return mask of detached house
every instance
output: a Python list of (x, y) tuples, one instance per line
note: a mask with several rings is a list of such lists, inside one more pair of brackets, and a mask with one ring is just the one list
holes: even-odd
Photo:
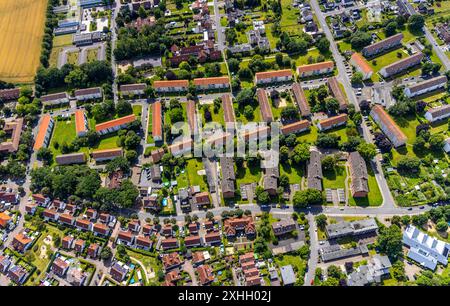
[(135, 238), (133, 234), (129, 231), (119, 231), (117, 238), (117, 240), (116, 240), (118, 244), (124, 244), (128, 246), (130, 246), (134, 244), (134, 240)]

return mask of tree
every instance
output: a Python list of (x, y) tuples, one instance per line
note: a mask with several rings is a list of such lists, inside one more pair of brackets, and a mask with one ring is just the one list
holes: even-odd
[(102, 250), (100, 254), (100, 258), (105, 261), (110, 259), (112, 256), (113, 255), (110, 247), (106, 246), (102, 249)]
[(39, 149), (37, 153), (37, 158), (43, 161), (45, 165), (49, 165), (52, 163), (53, 159), (53, 154), (51, 150), (45, 147), (43, 147)]
[(228, 43), (228, 44), (232, 46), (237, 40), (237, 33), (235, 29), (233, 28), (226, 28), (225, 33), (225, 38)]
[(296, 107), (294, 106), (286, 106), (288, 107), (284, 107), (281, 112), (281, 118), (284, 120), (288, 120), (288, 121), (292, 120), (299, 119), (299, 113)]
[(397, 260), (402, 254), (402, 234), (401, 230), (398, 226), (394, 224), (389, 227), (382, 227), (379, 231), (379, 235), (377, 240), (377, 244), (381, 252), (385, 253), (389, 258), (393, 261)]
[(326, 155), (322, 160), (322, 169), (325, 171), (334, 171), (336, 163), (336, 159), (334, 155)]
[(393, 21), (391, 21), (385, 26), (384, 31), (387, 37), (391, 36), (395, 34), (398, 26), (397, 22)]
[(356, 72), (356, 74), (355, 72), (351, 78), (351, 83), (354, 85), (359, 85), (363, 83), (363, 79), (364, 77), (362, 73), (360, 72)]
[(322, 214), (315, 216), (315, 220), (318, 228), (321, 228), (319, 229), (324, 230), (326, 225), (327, 225), (327, 219), (326, 215)]
[(210, 211), (208, 211), (205, 216), (209, 221), (210, 219), (210, 221), (214, 219), (214, 213), (213, 213)]
[(238, 59), (234, 58), (230, 58), (227, 62), (228, 63), (228, 67), (230, 71), (230, 72), (235, 73), (239, 70), (240, 61)]
[(446, 232), (448, 229), (448, 223), (444, 220), (439, 221), (436, 225), (436, 230), (440, 232)]
[(324, 133), (320, 133), (318, 136), (316, 143), (317, 146), (321, 148), (337, 148), (339, 143), (339, 136), (336, 134), (332, 133), (328, 134)]
[(325, 53), (329, 52), (330, 43), (327, 38), (323, 37), (316, 42), (316, 46), (320, 53), (325, 54)]
[(435, 150), (435, 151), (442, 150), (445, 137), (441, 134), (432, 134), (429, 139), (430, 149)]
[(246, 119), (250, 120), (254, 118), (254, 111), (252, 106), (250, 105), (246, 105), (244, 108), (244, 109), (243, 113)]
[(280, 153), (279, 157), (281, 162), (284, 163), (288, 161), (289, 159), (289, 155), (290, 151), (288, 147), (286, 146), (282, 146), (280, 149)]
[(414, 215), (411, 219), (412, 224), (413, 224), (418, 227), (421, 228), (428, 222), (428, 218), (425, 215), (421, 214), (423, 215)]
[(417, 136), (413, 144), (413, 148), (415, 152), (420, 152), (425, 149), (426, 145), (426, 141), (421, 136)]
[(408, 26), (410, 30), (410, 31), (417, 32), (421, 32), (423, 27), (425, 23), (425, 20), (423, 16), (422, 15), (414, 14), (415, 15), (411, 15), (408, 19)]
[(407, 156), (403, 157), (398, 161), (397, 166), (398, 170), (406, 172), (414, 172), (414, 173), (418, 171), (421, 163), (420, 159), (414, 156)]
[(376, 155), (376, 147), (375, 145), (370, 143), (362, 142), (357, 146), (357, 150), (363, 158), (367, 161), (369, 161), (373, 159)]
[(293, 198), (293, 203), (296, 208), (304, 208), (308, 206), (308, 205), (317, 204), (321, 204), (323, 201), (323, 197), (322, 193), (318, 190), (310, 188), (308, 188), (308, 189), (300, 191), (296, 191)]
[(370, 34), (366, 32), (361, 31), (357, 30), (351, 37), (350, 42), (352, 46), (355, 50), (359, 50), (368, 45), (372, 42), (372, 38)]
[(303, 162), (305, 162), (310, 159), (310, 154), (309, 145), (305, 143), (301, 143), (297, 145), (296, 145), (292, 153), (292, 155), (291, 157), (293, 162), (299, 164)]
[(254, 92), (253, 89), (249, 88), (245, 88), (239, 92), (236, 98), (236, 102), (240, 105), (246, 105), (253, 104), (255, 100), (254, 96)]
[(133, 112), (132, 105), (127, 101), (122, 100), (117, 103), (116, 108), (117, 114), (121, 117), (132, 114)]

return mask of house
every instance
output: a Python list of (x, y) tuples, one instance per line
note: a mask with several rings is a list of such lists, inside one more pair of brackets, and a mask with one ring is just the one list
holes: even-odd
[(202, 245), (201, 239), (199, 235), (192, 235), (185, 237), (184, 242), (186, 247), (194, 247), (201, 246), (201, 243)]
[(277, 194), (278, 182), (279, 174), (278, 165), (275, 167), (265, 168), (265, 172), (263, 178), (263, 189), (269, 193), (269, 195), (273, 196)]
[(163, 93), (180, 92), (184, 92), (188, 91), (189, 84), (189, 80), (171, 80), (169, 81), (156, 81), (152, 84), (154, 88), (157, 93)]
[(4, 229), (5, 229), (12, 223), (13, 219), (9, 215), (4, 212), (0, 212), (0, 227)]
[(279, 236), (284, 235), (288, 233), (292, 232), (296, 230), (297, 226), (295, 221), (291, 219), (284, 219), (271, 224), (275, 236)]
[(327, 83), (330, 90), (330, 91), (334, 97), (339, 103), (339, 109), (341, 112), (346, 110), (348, 106), (348, 103), (345, 95), (341, 88), (341, 87), (336, 77), (332, 77), (328, 78)]
[(50, 200), (49, 198), (44, 196), (41, 194), (33, 194), (32, 197), (35, 203), (40, 206), (45, 207), (47, 207), (50, 202)]
[(192, 253), (192, 263), (194, 266), (202, 264), (205, 262), (205, 258), (204, 251), (197, 251)]
[(389, 270), (392, 266), (391, 262), (387, 256), (383, 256), (376, 254), (368, 261), (367, 265), (362, 265), (356, 268), (348, 277), (348, 286), (365, 286), (369, 285), (373, 283), (380, 283), (383, 277), (389, 276), (390, 274)]
[(203, 286), (207, 285), (213, 282), (214, 280), (214, 276), (212, 268), (208, 265), (200, 265), (196, 270), (197, 273), (199, 277), (200, 284)]
[(378, 226), (374, 218), (368, 218), (370, 219), (365, 219), (349, 222), (344, 221), (333, 224), (326, 225), (326, 234), (329, 239), (334, 239), (349, 236), (357, 236), (375, 233), (378, 229)]
[(71, 236), (66, 236), (62, 239), (61, 243), (62, 241), (62, 248), (69, 250), (72, 249), (74, 242), (74, 238)]
[(110, 228), (104, 224), (100, 223), (96, 223), (93, 225), (93, 229), (92, 229), (95, 235), (108, 236), (110, 232)]
[(348, 161), (350, 172), (350, 179), (351, 177), (350, 187), (351, 193), (353, 197), (366, 197), (369, 192), (368, 179), (368, 175), (366, 163), (362, 157), (359, 152), (355, 151), (349, 154)]
[(55, 158), (57, 164), (60, 165), (80, 164), (85, 163), (86, 161), (86, 155), (83, 153), (71, 153), (69, 154), (57, 155)]
[(295, 284), (296, 280), (296, 278), (292, 265), (285, 265), (287, 266), (283, 266), (280, 268), (281, 276), (283, 283), (284, 286), (290, 286)]
[(376, 43), (368, 45), (362, 49), (362, 54), (366, 57), (371, 57), (378, 54), (395, 47), (401, 46), (401, 42), (403, 38), (403, 33), (399, 33), (397, 34), (389, 37)]
[(237, 218), (235, 217), (226, 219), (224, 222), (223, 231), (227, 237), (235, 237), (238, 232), (242, 232), (246, 235), (254, 235), (256, 232), (256, 227), (253, 218), (250, 216), (242, 216), (244, 217)]
[(446, 266), (448, 262), (448, 257), (450, 248), (449, 244), (422, 232), (413, 225), (409, 225), (403, 233), (403, 242), (409, 249), (407, 256), (417, 262), (422, 266), (431, 270), (435, 270), (438, 263)]
[(76, 133), (78, 137), (85, 136), (88, 130), (88, 122), (85, 111), (83, 110), (76, 110), (75, 113), (75, 119)]
[(162, 228), (161, 234), (166, 237), (174, 235), (173, 234), (173, 229), (172, 224), (168, 223), (169, 224), (165, 224)]
[(94, 100), (100, 99), (104, 96), (102, 94), (102, 90), (100, 87), (96, 87), (94, 88), (90, 88), (75, 90), (74, 94), (77, 101), (81, 101)]
[[(447, 44), (450, 43), (450, 32), (447, 26), (442, 24), (437, 26), (436, 27), (436, 31), (438, 35), (438, 37), (442, 40)], [(1, 90), (0, 92), (0, 98), (1, 96)]]
[(73, 268), (68, 271), (67, 276), (66, 278), (68, 282), (74, 286), (83, 286), (87, 278), (87, 274), (86, 273), (81, 271), (81, 269)]
[(310, 152), (310, 158), (307, 164), (307, 184), (308, 188), (316, 189), (317, 190), (322, 191), (322, 179), (323, 179), (321, 159), (321, 154), (318, 150), (312, 149)]
[(319, 131), (323, 131), (327, 130), (343, 125), (345, 125), (348, 119), (348, 115), (344, 113), (342, 114), (325, 119), (321, 120), (317, 125)]
[(87, 251), (87, 255), (92, 258), (96, 259), (100, 251), (100, 247), (99, 245), (95, 243), (91, 243), (88, 248)]
[(292, 71), (289, 69), (286, 69), (282, 70), (273, 71), (261, 72), (257, 72), (255, 75), (255, 85), (263, 85), (277, 83), (292, 81), (293, 79)]
[(72, 226), (74, 224), (75, 220), (75, 218), (69, 214), (64, 213), (59, 216), (59, 222), (63, 224)]
[(85, 241), (81, 239), (77, 239), (75, 242), (74, 247), (74, 251), (77, 253), (83, 253), (84, 249), (85, 249), (86, 243)]
[(161, 209), (160, 204), (158, 200), (158, 195), (156, 194), (150, 194), (152, 195), (143, 198), (143, 205), (145, 209), (149, 210), (158, 211)]
[(350, 63), (355, 67), (356, 71), (360, 72), (363, 76), (363, 80), (365, 80), (370, 79), (373, 73), (373, 71), (369, 64), (367, 62), (358, 52), (354, 52), (351, 57), (350, 59)]
[(106, 213), (100, 213), (99, 217), (99, 221), (106, 224), (113, 220), (114, 219), (110, 214)]
[(303, 132), (309, 130), (310, 128), (311, 123), (307, 120), (301, 120), (285, 125), (284, 124), (281, 128), (281, 133), (284, 135), (288, 135), (294, 133), (294, 134)]
[(68, 262), (64, 260), (61, 256), (57, 256), (59, 257), (56, 257), (52, 264), (51, 268), (52, 272), (61, 277), (64, 277), (70, 266)]
[(292, 86), (292, 93), (293, 91), (295, 101), (300, 111), (301, 116), (304, 117), (308, 117), (311, 115), (311, 111), (304, 92), (300, 84), (296, 82)]
[(179, 244), (178, 239), (174, 238), (166, 238), (161, 241), (161, 247), (163, 250), (167, 250), (177, 248), (179, 247)]
[(8, 256), (0, 255), (0, 272), (4, 274), (8, 271), (9, 266), (10, 268), (11, 262), (11, 261), (9, 257)]
[(23, 284), (25, 281), (28, 275), (28, 271), (23, 267), (19, 265), (13, 265), (9, 270), (7, 275), (9, 279), (11, 279), (14, 283), (19, 284)]
[(256, 91), (257, 99), (260, 106), (261, 113), (263, 122), (268, 122), (268, 123), (273, 121), (273, 116), (271, 106), (270, 106), (266, 91), (262, 88), (258, 88)]
[(27, 205), (26, 203), (25, 209), (26, 213), (32, 215), (34, 215), (36, 211), (37, 205), (38, 204), (29, 203)]
[(150, 250), (150, 249), (152, 246), (152, 240), (147, 236), (137, 236), (136, 239), (136, 247), (146, 250)]
[(124, 245), (130, 246), (134, 244), (134, 242), (135, 236), (129, 231), (124, 231), (120, 230), (117, 237), (117, 240), (116, 240), (118, 244), (126, 244)]
[(196, 222), (191, 222), (190, 224), (189, 222), (188, 228), (189, 232), (192, 236), (192, 234), (197, 234), (199, 230), (198, 223)]
[(187, 139), (179, 142), (177, 142), (169, 146), (168, 147), (169, 152), (173, 155), (177, 157), (178, 156), (190, 153), (192, 151), (193, 147), (193, 143), (192, 139)]
[(166, 272), (178, 267), (181, 266), (182, 262), (180, 257), (177, 252), (173, 252), (171, 253), (162, 255), (162, 257), (161, 258), (164, 269)]
[(195, 102), (191, 100), (190, 99), (187, 103), (186, 111), (187, 115), (187, 122), (188, 120), (189, 130), (191, 135), (198, 135), (199, 133), (198, 120), (196, 112), (196, 109)]
[(57, 93), (41, 96), (41, 100), (42, 104), (47, 105), (53, 105), (60, 104), (69, 103), (69, 95), (66, 93), (68, 92), (60, 92), (62, 93)]
[(128, 266), (125, 265), (117, 262), (113, 264), (110, 270), (110, 274), (113, 279), (119, 282), (122, 282), (125, 278), (128, 273)]
[[(162, 158), (165, 153), (164, 149), (162, 148), (161, 148), (151, 151), (150, 155), (153, 163), (158, 163)], [(152, 119), (153, 121), (153, 118)], [(162, 136), (162, 133), (161, 134)]]
[(113, 149), (97, 150), (92, 152), (92, 158), (97, 162), (105, 161), (107, 160), (111, 160), (117, 157), (122, 157), (123, 155), (123, 150), (120, 148), (116, 148), (118, 149)]
[(94, 208), (90, 208), (85, 211), (86, 218), (87, 216), (90, 219), (96, 219), (97, 217), (97, 210), (93, 209)]
[(43, 216), (45, 221), (51, 220), (53, 221), (57, 221), (59, 217), (59, 215), (56, 210), (50, 209), (45, 209), (42, 213)]
[(133, 220), (128, 223), (128, 230), (134, 232), (139, 232), (141, 227), (140, 225), (140, 221), (138, 220)]
[(209, 78), (197, 78), (193, 80), (193, 83), (196, 88), (196, 90), (209, 90), (226, 89), (230, 87), (230, 82), (228, 77), (211, 77)]
[(96, 131), (101, 135), (103, 135), (114, 132), (125, 127), (136, 120), (136, 116), (133, 114), (126, 116), (120, 118), (114, 119), (110, 121), (98, 124), (95, 127)]
[(220, 232), (216, 231), (209, 231), (204, 237), (205, 244), (210, 245), (220, 244), (222, 241)]
[(17, 100), (20, 96), (20, 89), (18, 88), (12, 88), (8, 89), (4, 89), (0, 90), (0, 100), (7, 101), (13, 100)]
[(54, 121), (53, 119), (50, 115), (46, 114), (42, 116), (37, 136), (36, 136), (34, 145), (33, 149), (36, 151), (43, 147), (48, 147), (48, 145), (50, 141), (52, 131), (54, 126)]
[(224, 120), (225, 124), (231, 122), (229, 123), (233, 123), (237, 120), (235, 120), (235, 115), (233, 106), (232, 99), (231, 95), (227, 93), (228, 94), (225, 94), (221, 97), (222, 101), (223, 110), (224, 114)]
[(297, 73), (301, 79), (302, 78), (312, 76), (326, 74), (328, 74), (332, 72), (334, 68), (334, 62), (330, 61), (325, 61), (327, 62), (323, 62), (312, 64), (300, 66), (297, 67)]
[(210, 192), (202, 192), (195, 194), (193, 197), (193, 203), (199, 207), (208, 206), (211, 204), (209, 193)]
[(17, 119), (9, 120), (5, 121), (3, 131), (6, 136), (6, 140), (0, 143), (0, 153), (3, 152), (12, 153), (17, 151), (19, 147), (21, 134), (22, 134), (23, 124), (23, 118), (15, 118)]
[(445, 119), (449, 117), (450, 115), (450, 106), (449, 104), (445, 104), (445, 105), (438, 107), (429, 109), (425, 114), (425, 118), (430, 122), (433, 122)]
[(125, 96), (142, 95), (144, 94), (147, 87), (147, 84), (143, 83), (139, 83), (137, 84), (132, 84), (120, 85), (120, 91), (124, 97)]
[(234, 198), (235, 194), (235, 176), (234, 161), (232, 157), (220, 157), (221, 177), (221, 186), (222, 194), (225, 199)]
[(446, 153), (449, 153), (450, 151), (450, 138), (446, 138), (445, 143), (444, 141), (444, 146), (443, 148)]
[(382, 76), (386, 78), (395, 75), (408, 69), (415, 66), (420, 64), (423, 58), (423, 53), (419, 52), (416, 53), (406, 58), (389, 65), (382, 68), (379, 72)]
[(157, 101), (152, 104), (151, 108), (152, 114), (151, 112), (152, 120), (152, 138), (156, 141), (162, 141), (163, 139), (162, 117), (162, 109), (161, 102)]
[(18, 204), (20, 199), (19, 195), (15, 192), (12, 192), (0, 191), (0, 203), (7, 203), (14, 204)]
[(445, 87), (445, 86), (447, 82), (447, 77), (445, 76), (437, 76), (439, 77), (432, 78), (428, 80), (420, 82), (411, 86), (407, 87), (404, 89), (404, 93), (407, 97), (411, 98), (413, 97), (422, 95), (428, 92), (434, 91), (434, 90)]
[(78, 218), (75, 223), (75, 226), (79, 229), (86, 231), (91, 231), (92, 229), (92, 224), (89, 220), (83, 219)]
[(33, 241), (33, 240), (30, 236), (29, 238), (28, 234), (24, 231), (15, 235), (12, 242), (12, 247), (17, 251), (21, 253), (22, 253), (29, 249)]
[(370, 114), (374, 121), (379, 125), (381, 129), (384, 133), (389, 139), (395, 147), (398, 147), (406, 144), (407, 138), (405, 134), (401, 130), (395, 122), (380, 105), (376, 105), (372, 107)]
[(78, 34), (79, 33), (74, 34), (73, 37), (72, 42), (75, 46), (79, 47), (81, 46), (93, 44), (93, 43), (101, 41), (104, 34), (104, 33), (100, 31), (97, 31), (93, 32), (86, 32)]

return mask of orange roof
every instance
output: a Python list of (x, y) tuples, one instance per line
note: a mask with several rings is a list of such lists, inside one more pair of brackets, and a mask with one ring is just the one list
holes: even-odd
[(196, 117), (195, 106), (195, 102), (191, 100), (187, 102), (187, 107), (186, 109), (188, 122), (191, 133), (196, 134), (198, 133), (197, 116)]
[(106, 122), (98, 124), (95, 126), (97, 132), (100, 131), (117, 126), (119, 126), (125, 124), (130, 123), (136, 120), (136, 116), (133, 114), (127, 116), (116, 119)]
[(331, 117), (320, 121), (320, 124), (322, 128), (332, 126), (339, 123), (344, 122), (345, 122), (349, 119), (348, 118), (347, 114), (344, 113), (337, 116)]
[(93, 151), (92, 154), (92, 156), (95, 160), (95, 158), (110, 157), (118, 156), (122, 156), (123, 152), (124, 151), (120, 148), (116, 148), (118, 149), (109, 149)]
[(356, 52), (352, 54), (351, 59), (354, 63), (356, 65), (365, 73), (369, 73), (373, 71), (369, 64), (367, 62), (359, 53)]
[(0, 215), (0, 226), (4, 228), (5, 228), (8, 223), (11, 219), (11, 217), (10, 216), (3, 212), (1, 212)]
[(395, 134), (398, 140), (402, 140), (406, 142), (407, 138), (407, 137), (402, 131), (396, 123), (380, 105), (374, 105), (376, 106), (372, 107), (372, 111), (376, 113), (378, 115), (379, 119), (383, 125), (393, 133)]
[(310, 127), (310, 122), (307, 120), (302, 120), (290, 124), (284, 125), (281, 129), (282, 134), (288, 134), (305, 129)]
[(51, 116), (47, 114), (43, 116), (41, 121), (38, 134), (37, 134), (34, 146), (34, 150), (38, 150), (43, 146), (45, 137), (47, 135), (47, 131), (51, 120)]
[(85, 118), (84, 114), (85, 114), (84, 110), (77, 110), (75, 113), (75, 121), (76, 131), (77, 135), (82, 132), (86, 132)]
[(154, 81), (153, 86), (154, 88), (169, 87), (188, 87), (189, 85), (189, 84), (188, 80), (170, 80), (168, 81)]
[(211, 77), (209, 78), (197, 78), (193, 80), (195, 86), (202, 86), (212, 84), (229, 84), (229, 78), (227, 77)]
[(232, 99), (230, 94), (224, 94), (222, 97), (222, 101), (224, 113), (224, 118), (225, 122), (235, 122), (235, 116), (233, 106)]
[(157, 136), (161, 138), (162, 138), (162, 113), (161, 102), (158, 101), (152, 104), (152, 135), (153, 137)]
[(346, 100), (345, 94), (343, 92), (336, 77), (333, 76), (328, 79), (328, 86), (336, 99), (339, 103), (340, 107), (340, 110), (343, 110), (347, 108), (348, 104)]
[(325, 61), (327, 62), (322, 62), (308, 65), (298, 66), (297, 69), (298, 73), (304, 72), (308, 72), (313, 71), (320, 70), (328, 68), (333, 68), (334, 66), (334, 62), (332, 61)]
[(271, 71), (263, 72), (259, 72), (255, 74), (255, 77), (258, 81), (258, 79), (264, 79), (277, 77), (292, 76), (292, 71), (289, 69), (285, 69), (283, 70)]
[(23, 245), (25, 245), (31, 242), (33, 240), (27, 236), (23, 233), (19, 233), (13, 238), (17, 241)]

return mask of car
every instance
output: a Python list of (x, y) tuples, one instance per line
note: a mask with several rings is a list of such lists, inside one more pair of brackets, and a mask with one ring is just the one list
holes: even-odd
[(342, 207), (338, 208), (342, 211), (344, 211), (344, 207)]
[(410, 207), (406, 210), (411, 211), (413, 209)]
[(426, 207), (424, 206), (420, 206), (420, 209), (424, 209)]
[(326, 242), (323, 241), (319, 241), (319, 245), (322, 245)]
[(300, 226), (300, 230), (304, 230), (306, 228), (304, 226)]

